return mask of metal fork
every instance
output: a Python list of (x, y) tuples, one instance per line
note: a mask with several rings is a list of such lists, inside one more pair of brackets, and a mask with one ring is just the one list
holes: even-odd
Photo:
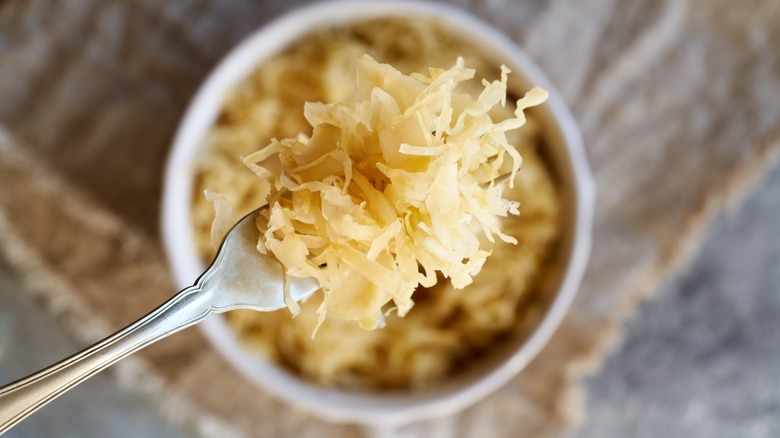
[[(256, 210), (239, 221), (226, 236), (212, 264), (197, 280), (194, 285), (181, 291), (168, 301), (136, 322), (77, 354), (25, 378), (0, 388), (0, 435), (46, 404), (95, 374), (123, 358), (159, 340), (201, 321), (212, 313), (220, 313), (237, 309), (250, 309), (260, 311), (274, 311), (286, 306), (283, 289), (285, 276), (282, 266), (272, 255), (263, 255), (256, 248), (259, 235), (258, 224), (265, 229), (265, 218)], [(289, 278), (291, 298), (297, 301), (313, 293), (318, 287), (314, 280)]]

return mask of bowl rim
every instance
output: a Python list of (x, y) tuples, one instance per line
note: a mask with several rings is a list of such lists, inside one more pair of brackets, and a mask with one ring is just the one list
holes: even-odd
[[(329, 421), (394, 426), (457, 412), (495, 392), (524, 368), (540, 351), (560, 325), (578, 290), (589, 259), (595, 202), (595, 186), (577, 124), (562, 97), (536, 63), (507, 36), (492, 26), (459, 8), (446, 4), (404, 0), (339, 0), (300, 7), (277, 17), (250, 34), (221, 59), (198, 89), (180, 122), (164, 171), (161, 228), (165, 253), (177, 286), (183, 288), (191, 285), (204, 268), (196, 256), (190, 214), (192, 194), (192, 158), (223, 104), (223, 93), (246, 77), (259, 63), (319, 26), (336, 25), (383, 17), (418, 14), (463, 27), (465, 32), (492, 45), (497, 55), (518, 67), (515, 73), (549, 91), (548, 107), (552, 122), (558, 126), (569, 159), (575, 219), (571, 253), (555, 298), (539, 324), (508, 360), (471, 384), (451, 392), (416, 400), (403, 400), (380, 406), (359, 402), (367, 397), (359, 394), (346, 395), (334, 390), (315, 386), (258, 357), (249, 355), (238, 343), (222, 317), (215, 315), (198, 325), (212, 345), (239, 371), (264, 389), (279, 398)], [(292, 379), (299, 383), (290, 386)]]

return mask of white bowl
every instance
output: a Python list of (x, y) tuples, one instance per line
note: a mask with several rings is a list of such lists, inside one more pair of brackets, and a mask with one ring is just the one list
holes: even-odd
[(221, 316), (212, 316), (199, 326), (217, 350), (246, 377), (282, 399), (330, 421), (392, 426), (457, 412), (485, 397), (506, 383), (532, 360), (554, 333), (575, 296), (585, 269), (590, 249), (595, 190), (577, 126), (565, 103), (547, 78), (529, 56), (504, 35), (489, 25), (456, 8), (440, 4), (403, 1), (336, 1), (298, 9), (274, 21), (249, 36), (223, 59), (200, 88), (185, 115), (177, 133), (165, 172), (162, 227), (165, 248), (177, 285), (182, 288), (191, 285), (205, 267), (196, 254), (190, 215), (193, 175), (192, 159), (202, 140), (219, 114), (226, 91), (237, 85), (261, 62), (316, 28), (384, 17), (413, 15), (438, 19), (458, 29), (458, 33), (482, 50), (487, 58), (508, 66), (525, 89), (537, 84), (550, 92), (549, 101), (535, 113), (543, 127), (549, 158), (563, 188), (566, 223), (560, 252), (560, 272), (554, 283), (541, 321), (529, 335), (498, 347), (489, 359), (445, 384), (425, 392), (357, 393), (316, 386), (244, 349)]

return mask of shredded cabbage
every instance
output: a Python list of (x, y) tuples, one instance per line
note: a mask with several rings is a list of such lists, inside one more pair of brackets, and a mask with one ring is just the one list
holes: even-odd
[[(523, 128), (506, 132), (508, 142), (519, 150), (524, 162), (512, 189), (506, 188), (502, 197), (522, 202), (522, 217), (511, 215), (502, 219), (502, 232), (518, 239), (517, 245), (482, 238), (491, 255), (471, 285), (454, 291), (450, 281), (441, 280), (432, 288), (419, 287), (414, 293), (414, 308), (401, 318), (392, 311), (392, 303), (385, 304), (386, 327), (380, 330), (355, 330), (355, 323), (331, 314), (311, 340), (324, 294), (317, 292), (300, 304), (300, 313), (292, 319), (288, 312), (233, 311), (225, 315), (230, 327), (245, 348), (316, 384), (358, 390), (419, 389), (436, 385), (480, 360), (506, 338), (527, 332), (540, 321), (539, 303), (543, 302), (550, 276), (556, 277), (557, 247), (562, 231), (560, 194), (551, 163), (544, 159), (545, 143), (541, 124), (530, 115)], [(463, 56), (468, 67), (476, 70), (475, 78), (500, 78), (500, 69), (477, 48), (460, 38), (457, 30), (432, 19), (397, 17), (317, 29), (257, 66), (247, 78), (227, 93), (220, 115), (204, 139), (193, 162), (194, 169), (192, 211), (196, 250), (206, 263), (216, 255), (211, 236), (216, 211), (203, 193), (208, 188), (226, 196), (233, 211), (225, 219), (241, 217), (267, 202), (270, 186), (268, 179), (259, 179), (239, 159), (270, 143), (272, 138), (285, 138), (312, 131), (303, 114), (304, 102), (342, 102), (355, 100), (355, 60), (365, 53), (404, 72), (428, 73), (429, 66), (450, 67), (457, 56)], [(513, 117), (516, 98), (511, 98), (505, 106), (495, 106), (490, 115), (497, 121)], [(458, 88), (476, 97), (483, 89), (479, 80), (462, 82)], [(384, 243), (375, 241), (372, 245), (377, 256)], [(508, 94), (517, 92), (510, 74)], [(309, 236), (307, 240), (325, 242), (324, 238)]]
[[(513, 178), (523, 162), (517, 150), (507, 142), (506, 132), (525, 124), (524, 109), (544, 102), (547, 92), (535, 87), (518, 101), (514, 116), (494, 122), (490, 110), (505, 105), (508, 69), (502, 66), (500, 80), (483, 81), (483, 90), (477, 97), (461, 91), (463, 84), (475, 76), (460, 57), (450, 70), (431, 68), (428, 75), (405, 75), (388, 64), (380, 64), (366, 54), (357, 59), (357, 88), (354, 101), (331, 104), (307, 103), (304, 110), (305, 119), (313, 128), (312, 134), (277, 140), (242, 160), (259, 178), (258, 185), (268, 206), (268, 228), (264, 230), (257, 249), (275, 254), (291, 277), (315, 277), (325, 294), (317, 313), (320, 325), (329, 312), (356, 323), (366, 330), (384, 326), (383, 306), (392, 300), (399, 316), (405, 315), (413, 306), (412, 294), (418, 286), (430, 287), (437, 283), (437, 273), (450, 279), (453, 288), (467, 287), (491, 254), (483, 240), (516, 243), (516, 239), (501, 232), (500, 218), (519, 213), (519, 203), (503, 198), (503, 186), (492, 181), (507, 171)], [(215, 207), (223, 201), (211, 194)]]

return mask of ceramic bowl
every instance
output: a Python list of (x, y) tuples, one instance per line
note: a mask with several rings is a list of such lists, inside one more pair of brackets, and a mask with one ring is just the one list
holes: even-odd
[(497, 346), (486, 359), (443, 384), (425, 391), (411, 392), (353, 392), (317, 386), (243, 348), (223, 318), (216, 314), (200, 324), (200, 328), (219, 353), (249, 380), (284, 400), (330, 421), (393, 426), (456, 412), (482, 399), (509, 381), (532, 360), (552, 336), (571, 304), (580, 284), (590, 251), (594, 200), (594, 186), (577, 126), (566, 104), (549, 80), (527, 54), (508, 38), (490, 25), (459, 9), (441, 4), (404, 1), (335, 1), (297, 9), (266, 25), (247, 37), (220, 62), (202, 85), (189, 106), (178, 130), (165, 172), (162, 226), (165, 250), (177, 284), (182, 288), (191, 285), (205, 267), (195, 251), (193, 227), (190, 214), (193, 185), (193, 158), (204, 137), (218, 116), (227, 90), (237, 86), (260, 63), (315, 29), (386, 17), (412, 16), (434, 18), (451, 27), (478, 47), (490, 61), (509, 66), (525, 90), (536, 84), (549, 91), (549, 101), (534, 113), (542, 125), (547, 158), (562, 187), (565, 220), (557, 263), (558, 269), (545, 294), (549, 298), (541, 304), (542, 316), (530, 332)]

